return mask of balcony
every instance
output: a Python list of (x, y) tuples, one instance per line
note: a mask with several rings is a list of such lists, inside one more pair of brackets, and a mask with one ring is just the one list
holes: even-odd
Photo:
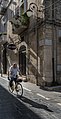
[(1, 8), (0, 6), (0, 15), (4, 15), (6, 11), (7, 8), (2, 6)]
[(26, 13), (21, 16), (17, 16), (13, 17), (10, 21), (12, 25), (12, 32), (15, 34), (20, 34), (25, 30), (26, 30), (29, 24), (29, 18)]

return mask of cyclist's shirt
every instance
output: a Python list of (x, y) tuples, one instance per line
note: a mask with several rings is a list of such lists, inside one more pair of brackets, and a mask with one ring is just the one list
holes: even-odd
[(20, 71), (18, 67), (14, 68), (11, 66), (9, 70), (10, 74), (11, 79), (12, 78), (16, 78), (16, 77)]

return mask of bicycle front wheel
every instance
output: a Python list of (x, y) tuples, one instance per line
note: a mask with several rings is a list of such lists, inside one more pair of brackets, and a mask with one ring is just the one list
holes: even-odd
[(22, 96), (23, 94), (23, 89), (22, 84), (18, 83), (17, 84), (17, 89), (16, 87), (17, 96)]

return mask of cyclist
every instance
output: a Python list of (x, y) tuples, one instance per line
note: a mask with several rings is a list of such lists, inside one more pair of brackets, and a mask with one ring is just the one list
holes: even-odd
[(20, 71), (16, 63), (12, 63), (14, 64), (9, 68), (8, 76), (10, 80), (10, 86), (12, 86), (12, 82), (15, 81), (16, 84), (16, 81), (20, 72)]

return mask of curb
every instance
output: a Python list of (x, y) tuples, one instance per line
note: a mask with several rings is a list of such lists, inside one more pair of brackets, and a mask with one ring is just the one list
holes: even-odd
[(55, 86), (51, 87), (44, 87), (44, 90), (53, 91), (61, 91), (61, 86)]

